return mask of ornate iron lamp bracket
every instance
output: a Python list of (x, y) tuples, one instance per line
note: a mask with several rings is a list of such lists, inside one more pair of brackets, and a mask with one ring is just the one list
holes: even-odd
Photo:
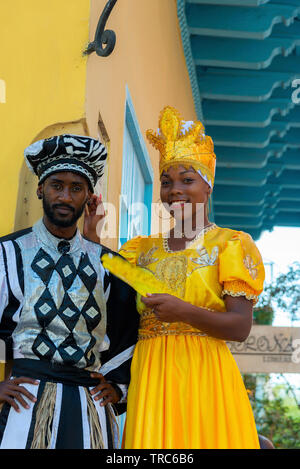
[(99, 20), (95, 35), (94, 41), (89, 44), (85, 53), (88, 54), (95, 52), (102, 57), (106, 57), (110, 55), (113, 51), (115, 46), (116, 40), (116, 35), (114, 31), (110, 30), (104, 30), (105, 26), (110, 15), (112, 10), (116, 4), (117, 0), (109, 0), (106, 5), (103, 11)]

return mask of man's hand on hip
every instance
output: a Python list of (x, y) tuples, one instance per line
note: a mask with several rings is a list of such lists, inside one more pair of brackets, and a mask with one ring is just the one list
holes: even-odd
[(37, 401), (36, 397), (29, 392), (25, 387), (21, 386), (21, 384), (27, 383), (36, 385), (40, 382), (31, 378), (21, 377), (16, 378), (8, 379), (7, 380), (0, 382), (0, 403), (6, 402), (12, 406), (17, 412), (21, 412), (18, 404), (22, 405), (26, 410), (30, 407), (23, 397), (25, 397), (34, 403)]
[(91, 377), (100, 379), (100, 384), (91, 390), (91, 393), (93, 396), (96, 395), (94, 398), (95, 401), (102, 399), (102, 402), (99, 404), (102, 406), (108, 405), (106, 404), (111, 403), (113, 404), (116, 403), (120, 400), (120, 397), (113, 385), (106, 381), (103, 375), (99, 373), (93, 372), (95, 373), (91, 373)]

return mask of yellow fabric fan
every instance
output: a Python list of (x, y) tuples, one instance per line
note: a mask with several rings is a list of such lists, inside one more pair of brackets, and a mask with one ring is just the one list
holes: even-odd
[(148, 293), (167, 293), (176, 296), (173, 292), (168, 289), (165, 284), (156, 279), (152, 273), (140, 267), (131, 264), (126, 260), (119, 256), (111, 254), (104, 254), (101, 259), (103, 267), (135, 289), (140, 295), (144, 296)]

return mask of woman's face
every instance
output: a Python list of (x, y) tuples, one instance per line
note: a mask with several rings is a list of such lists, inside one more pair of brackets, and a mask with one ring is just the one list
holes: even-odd
[(209, 186), (197, 172), (191, 167), (187, 169), (182, 166), (171, 167), (170, 167), (165, 171), (163, 171), (161, 178), (161, 188), (160, 192), (161, 200), (167, 210), (176, 218), (189, 218), (194, 216), (199, 208), (199, 204), (204, 204), (206, 207), (211, 190)]

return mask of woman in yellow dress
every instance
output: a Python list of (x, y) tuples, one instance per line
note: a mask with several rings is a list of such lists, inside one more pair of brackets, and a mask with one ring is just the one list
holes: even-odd
[[(245, 387), (236, 363), (227, 346), (225, 341), (244, 341), (248, 336), (252, 323), (252, 307), (263, 287), (264, 269), (261, 257), (251, 237), (246, 233), (216, 226), (207, 219), (206, 209), (214, 181), (215, 157), (212, 139), (205, 135), (201, 122), (183, 122), (175, 109), (167, 106), (160, 114), (158, 134), (148, 130), (147, 137), (160, 153), (161, 200), (176, 220), (176, 226), (167, 235), (136, 237), (123, 245), (119, 253), (138, 269), (124, 267), (121, 276), (138, 290), (144, 275), (143, 296), (137, 294), (137, 305), (140, 315), (139, 339), (135, 349), (131, 369), (131, 382), (129, 388), (126, 426), (123, 445), (125, 449), (259, 449), (259, 443), (253, 415)], [(163, 293), (151, 293), (151, 277), (163, 286)], [(205, 206), (203, 224), (197, 221), (201, 204)], [(188, 231), (188, 223), (194, 231), (192, 236)]]

